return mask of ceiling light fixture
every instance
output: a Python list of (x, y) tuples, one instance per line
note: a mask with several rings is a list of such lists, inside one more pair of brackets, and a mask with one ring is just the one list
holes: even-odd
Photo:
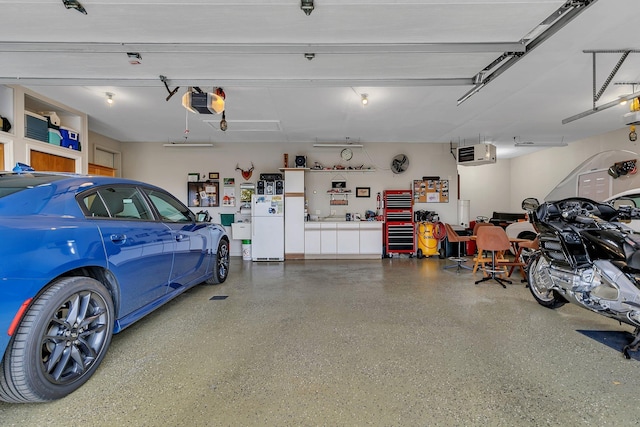
[(369, 101), (368, 99), (368, 95), (365, 93), (366, 94), (361, 94), (361, 102), (363, 106), (364, 106), (368, 105)]
[(75, 9), (84, 14), (87, 15), (87, 12), (80, 2), (77, 0), (62, 0), (63, 4), (64, 5), (66, 9)]
[(541, 143), (530, 141), (525, 141), (523, 142), (517, 142), (513, 145), (516, 147), (563, 147), (568, 146), (568, 144), (564, 142), (552, 143)]
[(301, 10), (308, 16), (311, 14), (314, 9), (314, 5), (313, 0), (301, 0)]
[(113, 99), (114, 94), (110, 92), (106, 92), (107, 101), (106, 101), (109, 106), (113, 105), (114, 100)]

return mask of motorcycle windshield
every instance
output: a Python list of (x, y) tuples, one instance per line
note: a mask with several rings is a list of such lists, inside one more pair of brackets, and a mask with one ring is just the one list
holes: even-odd
[(555, 201), (575, 197), (583, 197), (600, 202), (604, 201), (620, 193), (636, 189), (640, 192), (640, 176), (637, 172), (636, 164), (640, 159), (640, 155), (634, 152), (625, 150), (611, 150), (599, 153), (586, 160), (576, 168), (564, 179), (545, 197), (545, 201)]

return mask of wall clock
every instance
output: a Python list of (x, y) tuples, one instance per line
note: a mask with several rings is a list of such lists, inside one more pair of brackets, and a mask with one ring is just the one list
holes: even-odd
[(346, 148), (342, 150), (340, 154), (342, 159), (346, 161), (350, 161), (352, 159), (353, 155), (352, 149)]
[(400, 174), (404, 172), (408, 169), (409, 165), (409, 160), (406, 154), (399, 154), (394, 156), (391, 162), (390, 167), (393, 173)]

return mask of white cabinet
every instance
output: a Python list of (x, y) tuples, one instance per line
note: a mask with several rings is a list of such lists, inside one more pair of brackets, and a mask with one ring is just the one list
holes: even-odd
[(305, 254), (312, 254), (316, 255), (321, 253), (321, 223), (306, 223), (305, 226), (305, 237), (304, 241), (305, 243)]
[(326, 222), (328, 223), (321, 223), (321, 240), (320, 238), (321, 248), (320, 253), (324, 255), (335, 255), (337, 252), (337, 237), (336, 233), (337, 225), (336, 223)]
[(360, 222), (360, 229), (359, 237), (360, 245), (360, 254), (368, 254), (382, 256), (382, 241), (383, 237), (382, 228), (383, 222), (366, 221), (368, 222)]
[(351, 222), (305, 222), (305, 259), (380, 259), (382, 255), (382, 222), (357, 221)]
[(337, 223), (337, 254), (341, 255), (354, 254), (360, 254), (360, 249), (359, 237), (360, 231), (360, 222), (350, 222)]
[(305, 248), (305, 227), (304, 198), (304, 173), (306, 169), (295, 169), (288, 168), (280, 170), (284, 171), (285, 183), (285, 204), (284, 209), (285, 213), (284, 220), (285, 224), (284, 228), (285, 240), (285, 259), (303, 259)]
[(232, 239), (237, 240), (251, 240), (251, 223), (235, 223), (235, 222), (231, 224), (232, 234)]

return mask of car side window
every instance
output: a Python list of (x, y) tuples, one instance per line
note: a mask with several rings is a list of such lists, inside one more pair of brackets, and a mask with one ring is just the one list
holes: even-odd
[(161, 217), (162, 220), (168, 222), (194, 222), (193, 213), (181, 203), (178, 200), (167, 194), (159, 191), (148, 189), (143, 189), (156, 208)]
[(84, 196), (82, 200), (90, 217), (111, 218), (116, 219), (151, 220), (153, 217), (143, 197), (136, 187), (105, 187)]

